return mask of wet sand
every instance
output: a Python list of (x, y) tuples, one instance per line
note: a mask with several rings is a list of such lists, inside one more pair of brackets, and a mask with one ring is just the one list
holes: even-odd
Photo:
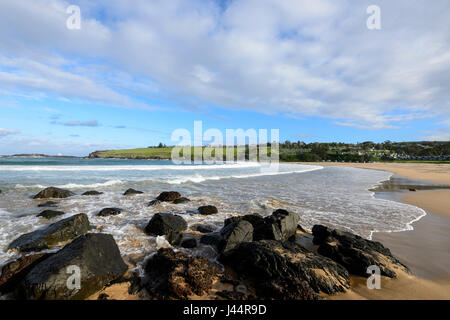
[(300, 164), (311, 165), (334, 166), (342, 166), (359, 168), (368, 169), (388, 171), (400, 176), (415, 180), (418, 180), (441, 184), (450, 184), (450, 164), (417, 163), (355, 163), (321, 162), (297, 162)]
[[(346, 293), (331, 297), (331, 299), (385, 299), (389, 300), (406, 299), (450, 299), (450, 190), (419, 191), (417, 192), (390, 192), (380, 196), (407, 203), (420, 207), (426, 211), (427, 215), (412, 225), (415, 230), (393, 233), (374, 233), (373, 240), (381, 242), (390, 249), (392, 253), (410, 268), (412, 275), (402, 274), (396, 279), (382, 277), (381, 290), (368, 290), (365, 277), (352, 277), (352, 290)], [(450, 165), (426, 164), (381, 164), (319, 163), (326, 165), (339, 165), (389, 171), (407, 178), (441, 184), (450, 185)]]

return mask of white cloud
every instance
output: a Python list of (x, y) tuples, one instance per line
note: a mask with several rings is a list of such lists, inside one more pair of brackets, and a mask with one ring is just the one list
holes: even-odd
[[(159, 97), (168, 102), (186, 106), (213, 105), (225, 108), (252, 110), (269, 114), (285, 114), (294, 116), (313, 115), (335, 119), (337, 124), (368, 128), (391, 128), (401, 126), (403, 122), (415, 119), (401, 114), (428, 116), (435, 115), (449, 122), (450, 115), (450, 29), (445, 28), (450, 12), (447, 0), (424, 1), (378, 1), (382, 16), (382, 30), (373, 32), (366, 28), (366, 9), (371, 1), (289, 0), (245, 0), (228, 2), (228, 8), (220, 8), (217, 1), (161, 1), (134, 1), (132, 6), (128, 1), (78, 1), (82, 11), (82, 29), (73, 32), (65, 28), (65, 2), (54, 0), (42, 0), (25, 3), (21, 1), (5, 1), (0, 4), (0, 49), (4, 54), (0, 58), (0, 85), (8, 90), (23, 92), (42, 91), (69, 99), (85, 99), (117, 106), (146, 109), (154, 108), (130, 96)], [(96, 14), (101, 11), (104, 19), (96, 20)]]
[(10, 129), (0, 128), (0, 138), (5, 137), (10, 135), (19, 134), (20, 132), (21, 131)]

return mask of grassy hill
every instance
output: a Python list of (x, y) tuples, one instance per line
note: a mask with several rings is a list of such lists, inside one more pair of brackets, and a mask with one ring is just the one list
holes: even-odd
[(161, 148), (143, 148), (127, 149), (117, 150), (95, 151), (88, 156), (91, 158), (116, 158), (139, 159), (170, 159), (171, 157), (172, 147), (165, 147)]
[[(88, 158), (110, 158), (133, 159), (171, 159), (172, 155), (172, 147), (151, 147), (147, 148), (140, 148), (130, 149), (114, 150), (96, 151), (90, 154)], [(237, 159), (238, 152), (245, 154), (245, 159), (248, 159), (249, 155), (249, 149), (245, 147), (234, 147), (234, 158)], [(191, 159), (193, 159), (195, 151), (195, 147), (191, 147)], [(267, 151), (269, 157), (271, 154), (271, 150), (268, 146)], [(227, 152), (225, 146), (223, 149), (224, 158)], [(215, 149), (211, 153), (212, 157), (215, 157)], [(206, 147), (202, 147), (202, 153), (203, 155)], [(180, 157), (184, 154), (180, 153)], [(238, 157), (241, 159), (243, 157)]]

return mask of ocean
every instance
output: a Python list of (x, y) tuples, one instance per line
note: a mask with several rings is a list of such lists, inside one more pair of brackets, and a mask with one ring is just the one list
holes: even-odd
[[(282, 208), (298, 213), (301, 218), (300, 224), (307, 229), (316, 224), (322, 224), (349, 231), (371, 240), (373, 232), (393, 232), (413, 229), (410, 224), (426, 215), (423, 210), (414, 206), (376, 197), (370, 189), (391, 177), (389, 172), (342, 167), (325, 167), (312, 165), (280, 164), (277, 171), (267, 171), (258, 163), (241, 163), (175, 165), (169, 160), (86, 159), (74, 158), (0, 158), (0, 257), (0, 265), (19, 256), (16, 252), (6, 252), (7, 245), (20, 235), (43, 227), (58, 220), (58, 218), (49, 221), (35, 216), (44, 209), (36, 206), (43, 201), (33, 200), (32, 196), (46, 187), (53, 186), (68, 189), (76, 193), (73, 197), (60, 200), (58, 209), (65, 212), (64, 218), (79, 213), (86, 213), (96, 230), (113, 235), (124, 257), (135, 262), (152, 253), (159, 247), (167, 245), (164, 239), (147, 236), (142, 230), (155, 212), (170, 212), (182, 215), (190, 226), (198, 223), (209, 224), (219, 229), (226, 217), (255, 213), (269, 216), (275, 209)], [(178, 205), (166, 203), (153, 207), (147, 206), (161, 191), (177, 191), (192, 201)], [(212, 204), (219, 209), (219, 214), (203, 217), (195, 211), (200, 205)], [(97, 212), (106, 207), (117, 207), (123, 209), (122, 215), (107, 217), (96, 217)], [(145, 194), (123, 197), (123, 192), (129, 188), (140, 190)], [(80, 196), (84, 191), (96, 190), (104, 193), (98, 196)], [(202, 255), (215, 255), (204, 248), (200, 248)]]

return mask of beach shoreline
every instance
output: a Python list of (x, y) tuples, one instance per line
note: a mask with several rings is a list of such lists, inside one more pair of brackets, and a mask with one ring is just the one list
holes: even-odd
[[(354, 300), (365, 299), (386, 300), (431, 299), (450, 299), (450, 272), (447, 267), (450, 263), (450, 213), (448, 209), (450, 205), (450, 190), (437, 188), (433, 190), (419, 190), (412, 192), (407, 189), (396, 192), (389, 192), (387, 198), (422, 208), (427, 214), (419, 220), (412, 223), (413, 230), (398, 232), (375, 232), (372, 240), (380, 242), (411, 269), (412, 275), (402, 274), (396, 279), (389, 279), (382, 276), (382, 290), (368, 290), (365, 278), (357, 277), (352, 277), (352, 289), (345, 293), (327, 298), (333, 299)], [(450, 185), (450, 166), (443, 164), (367, 163), (340, 163), (318, 162), (309, 164), (328, 166), (342, 166), (366, 169), (388, 171), (395, 175), (416, 181), (423, 181), (431, 184)], [(375, 195), (383, 198), (382, 191)]]

